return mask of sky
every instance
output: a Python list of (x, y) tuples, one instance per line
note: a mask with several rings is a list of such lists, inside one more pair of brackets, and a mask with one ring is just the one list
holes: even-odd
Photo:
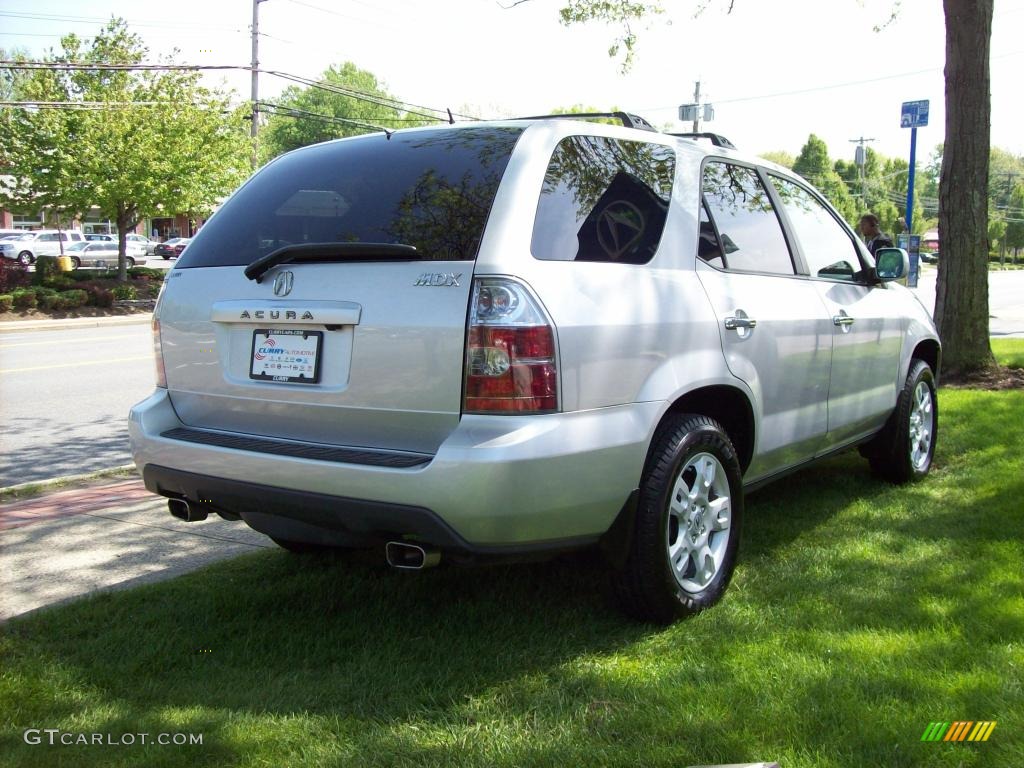
[[(784, 150), (796, 155), (811, 132), (826, 140), (832, 158), (852, 159), (857, 137), (875, 139), (869, 145), (887, 156), (908, 157), (911, 131), (899, 128), (902, 101), (930, 100), (929, 125), (918, 130), (918, 162), (924, 162), (943, 137), (945, 113), (943, 105), (944, 22), (941, 0), (736, 0), (732, 13), (726, 13), (729, 0), (710, 0), (702, 14), (693, 15), (703, 0), (666, 1), (668, 12), (634, 28), (639, 38), (635, 63), (625, 75), (607, 50), (620, 30), (601, 24), (565, 27), (558, 20), (559, 0), (531, 0), (507, 9), (494, 0), (266, 0), (260, 4), (260, 67), (314, 78), (329, 65), (349, 60), (374, 74), (394, 96), (411, 103), (492, 117), (536, 114), (575, 104), (632, 111), (660, 126), (691, 130), (677, 119), (679, 105), (692, 102), (695, 81), (700, 80), (703, 99), (714, 105), (715, 117), (701, 128), (721, 133), (746, 152)], [(247, 65), (251, 55), (252, 0), (105, 0), (0, 0), (0, 45), (41, 55), (69, 31), (88, 38), (112, 15), (123, 17), (151, 50), (151, 60), (178, 48), (178, 62)], [(1024, 114), (1020, 84), (1024, 64), (1024, 0), (996, 0), (991, 55), (992, 145), (1024, 156)], [(249, 73), (211, 76), (237, 91), (239, 101), (249, 98)], [(260, 78), (260, 97), (271, 101), (289, 83), (268, 74)], [(899, 15), (886, 25), (895, 7)]]

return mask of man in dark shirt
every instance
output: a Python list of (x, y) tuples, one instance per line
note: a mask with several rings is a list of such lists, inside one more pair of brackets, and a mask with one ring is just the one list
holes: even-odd
[(873, 257), (877, 249), (885, 247), (893, 247), (893, 242), (891, 238), (880, 230), (878, 217), (870, 213), (866, 213), (859, 219), (859, 229), (864, 238), (869, 251)]

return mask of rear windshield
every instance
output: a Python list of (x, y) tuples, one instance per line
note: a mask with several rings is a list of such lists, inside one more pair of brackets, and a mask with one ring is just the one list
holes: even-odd
[(513, 148), (523, 129), (489, 127), (423, 131), (373, 136), (306, 147), (270, 163), (237, 192), (197, 234), (177, 264), (178, 268), (245, 265), (283, 246), (310, 243), (386, 243), (416, 246), (423, 260), (474, 260), (496, 191)]

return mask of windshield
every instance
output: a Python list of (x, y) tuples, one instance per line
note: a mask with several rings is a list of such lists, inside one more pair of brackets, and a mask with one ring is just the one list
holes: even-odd
[(311, 146), (281, 157), (264, 168), (223, 205), (195, 237), (177, 267), (182, 268), (209, 266), (246, 265), (283, 246), (313, 243), (381, 243), (414, 245), (423, 260), (474, 260), (493, 199), (521, 128), (472, 127), (403, 132), (387, 138), (380, 134)]

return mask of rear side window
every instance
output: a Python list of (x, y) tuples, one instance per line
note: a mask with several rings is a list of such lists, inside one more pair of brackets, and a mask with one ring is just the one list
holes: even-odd
[[(793, 262), (780, 223), (767, 192), (756, 172), (749, 168), (721, 162), (710, 162), (705, 166), (702, 184), (703, 196), (718, 236), (720, 248), (708, 250), (707, 255), (723, 259), (727, 270), (759, 272), (790, 275), (794, 274)], [(705, 258), (717, 266), (720, 262)]]
[(553, 154), (546, 173), (537, 210), (532, 241), (532, 255), (541, 260), (588, 261), (640, 264), (650, 261), (657, 249), (665, 226), (675, 170), (675, 151), (664, 145), (591, 136), (572, 136), (561, 141)]
[(495, 194), (521, 129), (490, 127), (434, 130), (372, 136), (311, 146), (287, 155), (268, 165), (246, 184), (201, 229), (175, 266), (179, 268), (246, 265), (271, 252), (287, 245), (322, 243), (378, 243), (414, 245), (424, 260), (474, 260)]

